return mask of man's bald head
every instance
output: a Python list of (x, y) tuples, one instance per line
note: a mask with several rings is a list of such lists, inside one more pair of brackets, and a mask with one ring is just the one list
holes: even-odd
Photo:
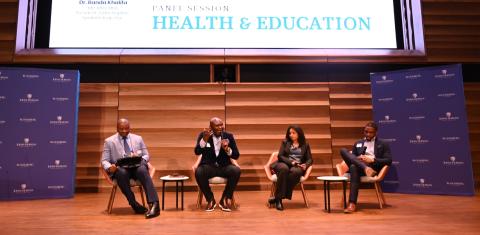
[(220, 136), (223, 130), (223, 122), (220, 118), (216, 117), (212, 117), (210, 121), (210, 127), (214, 133), (215, 136)]
[(125, 137), (129, 134), (130, 130), (130, 126), (129, 122), (126, 118), (122, 118), (117, 121), (117, 132), (118, 132), (120, 136)]

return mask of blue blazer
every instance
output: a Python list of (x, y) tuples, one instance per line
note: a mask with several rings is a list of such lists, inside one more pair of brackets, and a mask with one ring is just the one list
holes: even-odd
[[(375, 161), (374, 159), (373, 167), (375, 170), (379, 170), (385, 165), (391, 165), (392, 161), (392, 157), (390, 149), (388, 143), (378, 138), (375, 138), (374, 149)], [(362, 155), (365, 140), (361, 138), (361, 140), (356, 141), (354, 145), (353, 144), (352, 153), (356, 156)]]

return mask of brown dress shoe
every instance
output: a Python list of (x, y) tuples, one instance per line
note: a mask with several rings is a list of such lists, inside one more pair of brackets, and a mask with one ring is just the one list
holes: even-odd
[(356, 204), (351, 202), (350, 202), (348, 206), (344, 211), (344, 213), (354, 213), (356, 210)]

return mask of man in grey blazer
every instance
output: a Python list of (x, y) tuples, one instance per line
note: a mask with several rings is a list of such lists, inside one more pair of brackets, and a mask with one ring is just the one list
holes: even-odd
[[(156, 217), (160, 214), (159, 201), (158, 196), (148, 170), (149, 154), (141, 136), (130, 133), (130, 125), (127, 119), (122, 118), (117, 121), (117, 133), (105, 139), (104, 148), (101, 162), (104, 169), (108, 172), (112, 179), (116, 179), (118, 185), (125, 196), (133, 210), (138, 214), (144, 214), (147, 219)], [(145, 191), (150, 208), (148, 209), (144, 207), (136, 201), (129, 182), (131, 178), (140, 181)], [(125, 168), (115, 165), (118, 160), (126, 157), (142, 157), (142, 161), (140, 166), (135, 168)]]

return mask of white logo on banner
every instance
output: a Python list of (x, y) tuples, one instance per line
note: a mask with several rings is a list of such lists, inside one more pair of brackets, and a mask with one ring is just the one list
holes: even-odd
[(455, 141), (459, 141), (460, 139), (460, 137), (458, 136), (446, 136), (441, 138), (443, 139), (441, 140), (446, 141), (452, 142)]
[(4, 96), (0, 95), (0, 102), (4, 101), (5, 99), (6, 101), (6, 96)]
[(392, 97), (388, 97), (384, 98), (379, 98), (378, 101), (381, 102), (390, 102), (394, 100), (394, 98)]
[(67, 143), (67, 141), (65, 140), (50, 140), (49, 143), (51, 144), (58, 145), (62, 145)]
[(34, 165), (34, 163), (18, 163), (17, 162), (16, 167), (22, 168), (26, 168), (33, 167)]
[(69, 101), (69, 98), (67, 97), (52, 97), (52, 101), (61, 102)]
[(22, 148), (31, 148), (36, 146), (37, 144), (35, 143), (31, 143), (29, 138), (24, 138), (23, 141), (23, 143), (17, 143), (16, 146)]
[(0, 125), (2, 125), (6, 123), (6, 121), (4, 120), (0, 120)]
[(61, 161), (59, 160), (54, 160), (54, 164), (51, 164), (47, 165), (47, 168), (53, 170), (57, 170), (64, 169), (68, 167), (66, 164), (61, 164)]
[(395, 138), (382, 138), (382, 140), (386, 142), (391, 142), (389, 143), (394, 142), (395, 142), (398, 140)]
[(57, 116), (55, 121), (50, 121), (50, 124), (55, 125), (65, 125), (69, 124), (69, 121), (64, 121), (62, 116)]
[(442, 74), (438, 74), (433, 77), (437, 78), (454, 78), (455, 76), (455, 74), (453, 73), (448, 73), (448, 70), (445, 69), (440, 71), (441, 73)]
[(418, 115), (414, 116), (409, 116), (409, 120), (419, 121), (420, 120), (424, 120), (426, 117), (422, 115)]
[(0, 81), (6, 80), (10, 78), (7, 76), (2, 75), (2, 73), (0, 70)]
[(388, 78), (386, 75), (382, 75), (384, 76), (381, 76), (381, 80), (377, 80), (376, 83), (377, 84), (382, 84), (393, 83), (393, 80), (389, 79)]
[(34, 192), (34, 189), (29, 188), (28, 189), (27, 184), (19, 184), (20, 188), (18, 189), (13, 189), (13, 193), (18, 194), (23, 194), (30, 193)]
[(412, 162), (418, 164), (425, 164), (430, 163), (430, 160), (426, 158), (412, 158)]
[(447, 181), (446, 184), (448, 186), (452, 186), (457, 187), (466, 185), (463, 183), (465, 182), (453, 182)]
[(390, 115), (385, 115), (383, 120), (379, 120), (379, 123), (382, 124), (390, 124), (398, 122), (396, 120), (391, 118)]
[(411, 96), (411, 98), (406, 98), (406, 101), (409, 102), (420, 102), (425, 100), (425, 98), (423, 97), (419, 97), (418, 93), (412, 93)]
[(19, 117), (19, 122), (28, 123), (32, 123), (37, 121), (36, 118), (31, 118), (21, 117), (20, 119)]
[(422, 75), (420, 74), (416, 74), (412, 75), (406, 75), (405, 78), (411, 80), (417, 79), (422, 77)]
[(400, 166), (400, 161), (392, 161), (392, 165), (398, 166), (399, 164)]
[(38, 78), (41, 77), (37, 74), (23, 74), (22, 76), (23, 78), (32, 79)]
[(422, 139), (422, 136), (418, 134), (418, 135), (415, 136), (415, 139), (411, 139), (409, 142), (412, 144), (424, 144), (429, 143), (429, 140), (427, 139)]
[(26, 98), (21, 98), (18, 100), (22, 103), (34, 103), (39, 102), (39, 99), (35, 98), (33, 98), (33, 94), (29, 93), (30, 94), (26, 94)]
[(459, 120), (459, 117), (452, 114), (454, 113), (450, 112), (447, 112), (446, 111), (445, 116), (442, 116), (438, 118), (441, 121), (454, 121)]
[(464, 162), (462, 161), (457, 161), (455, 156), (453, 155), (449, 157), (449, 161), (443, 161), (443, 164), (446, 166), (463, 166), (464, 164)]
[(419, 183), (413, 183), (413, 187), (422, 188), (431, 188), (433, 185), (429, 183), (426, 183), (426, 180), (422, 178), (420, 178), (419, 181)]
[(47, 188), (53, 190), (59, 190), (64, 189), (64, 185), (50, 185), (52, 186), (48, 186)]
[(52, 78), (52, 81), (55, 82), (70, 82), (73, 80), (70, 78), (65, 78), (65, 74), (62, 73), (57, 76), (59, 77), (56, 77)]
[(450, 98), (456, 96), (456, 93), (449, 92), (451, 93), (441, 93), (436, 96), (440, 97), (445, 98)]

